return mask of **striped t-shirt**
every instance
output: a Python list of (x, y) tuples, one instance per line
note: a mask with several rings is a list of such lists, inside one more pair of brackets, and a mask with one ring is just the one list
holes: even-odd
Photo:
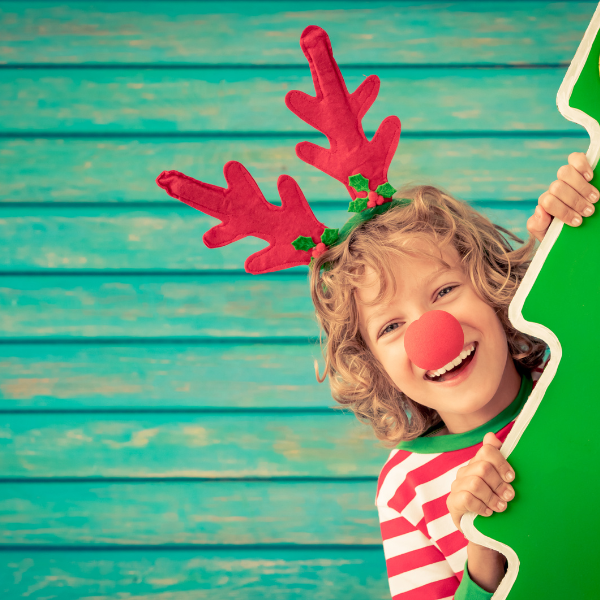
[(486, 432), (493, 431), (503, 443), (512, 428), (517, 417), (546, 365), (547, 359), (543, 365), (522, 378), (520, 390), (514, 401), (502, 412), (482, 426), (461, 434), (430, 436), (441, 425), (436, 425), (417, 439), (401, 443), (391, 453), (379, 476), (376, 503), (378, 509), (390, 589), (393, 600), (448, 600), (462, 598), (490, 599), (492, 595), (473, 583), (465, 571), (468, 541), (456, 527), (447, 508), (446, 501), (459, 468), (467, 464), (478, 453)]

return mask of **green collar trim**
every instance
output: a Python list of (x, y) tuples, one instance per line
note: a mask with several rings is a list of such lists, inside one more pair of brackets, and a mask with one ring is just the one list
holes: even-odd
[(494, 418), (477, 428), (463, 433), (429, 437), (424, 437), (439, 428), (439, 424), (432, 426), (420, 437), (413, 440), (401, 442), (396, 448), (405, 450), (420, 454), (431, 454), (458, 450), (473, 446), (483, 441), (484, 435), (490, 431), (495, 433), (514, 420), (521, 410), (528, 398), (532, 390), (532, 380), (529, 372), (522, 375), (520, 390), (512, 403)]
[(346, 239), (358, 226), (374, 217), (374, 216), (382, 214), (397, 206), (404, 206), (410, 204), (411, 200), (409, 199), (395, 199), (390, 202), (386, 202), (372, 208), (368, 208), (350, 218), (342, 227), (339, 231), (337, 240), (333, 245), (337, 245)]

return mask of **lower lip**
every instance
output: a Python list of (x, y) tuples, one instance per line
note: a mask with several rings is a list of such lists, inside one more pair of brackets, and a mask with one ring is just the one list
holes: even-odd
[(474, 365), (477, 360), (478, 352), (478, 342), (476, 344), (472, 359), (466, 367), (462, 370), (457, 372), (455, 376), (450, 379), (443, 381), (432, 381), (431, 383), (441, 386), (448, 387), (452, 387), (460, 384), (469, 376), (473, 369)]

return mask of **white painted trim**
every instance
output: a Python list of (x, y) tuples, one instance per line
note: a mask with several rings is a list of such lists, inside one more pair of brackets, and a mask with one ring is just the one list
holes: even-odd
[[(509, 319), (516, 329), (532, 335), (545, 341), (550, 348), (551, 359), (502, 446), (501, 453), (506, 459), (511, 454), (536, 411), (550, 383), (555, 375), (562, 356), (562, 349), (559, 341), (552, 331), (540, 324), (526, 321), (522, 314), (523, 305), (537, 278), (551, 249), (562, 231), (563, 223), (557, 219), (554, 219), (534, 257), (509, 307)], [(573, 88), (579, 76), (600, 28), (600, 3), (593, 16), (577, 51), (558, 91), (557, 104), (560, 112), (566, 118), (585, 127), (591, 139), (587, 154), (588, 163), (595, 169), (600, 157), (600, 124), (595, 120), (578, 109), (571, 108), (568, 104)], [(491, 600), (505, 600), (517, 578), (520, 563), (517, 554), (509, 546), (485, 536), (476, 529), (473, 522), (477, 514), (470, 511), (461, 518), (461, 528), (468, 539), (478, 544), (499, 551), (508, 558), (508, 570)]]

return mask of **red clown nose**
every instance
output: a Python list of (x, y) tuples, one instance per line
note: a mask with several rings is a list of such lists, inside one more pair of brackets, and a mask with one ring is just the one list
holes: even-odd
[(406, 331), (404, 339), (405, 348), (409, 358), (414, 364), (420, 368), (428, 370), (437, 370), (458, 357), (464, 346), (464, 334), (461, 326), (457, 319), (449, 313), (441, 310), (433, 310), (425, 313), (416, 321), (411, 324)]

